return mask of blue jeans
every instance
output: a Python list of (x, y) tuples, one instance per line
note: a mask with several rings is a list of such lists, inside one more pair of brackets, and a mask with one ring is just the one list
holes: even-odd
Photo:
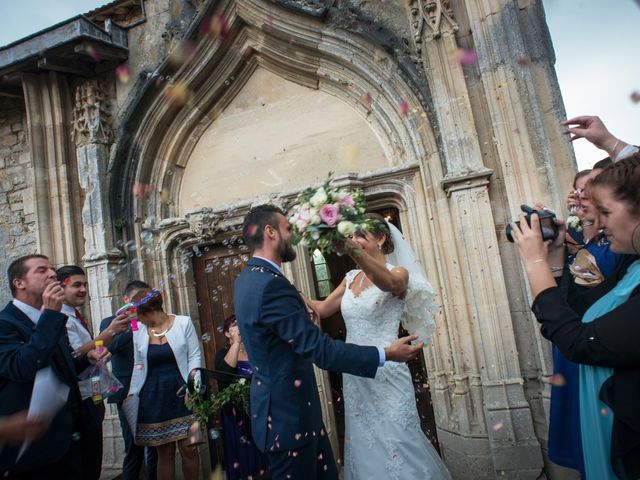
[(125, 454), (122, 469), (122, 480), (138, 480), (143, 462), (145, 463), (147, 472), (147, 478), (150, 480), (156, 480), (157, 456), (156, 448), (139, 446), (135, 444), (131, 431), (122, 408), (122, 402), (116, 404), (125, 446)]

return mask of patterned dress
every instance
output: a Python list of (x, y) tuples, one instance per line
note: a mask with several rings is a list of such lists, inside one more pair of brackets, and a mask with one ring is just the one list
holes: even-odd
[(161, 345), (150, 344), (147, 352), (148, 368), (148, 375), (140, 393), (140, 402), (135, 443), (144, 446), (156, 446), (187, 438), (189, 434), (189, 429), (194, 419), (192, 413), (184, 404), (184, 397), (178, 395), (184, 383), (171, 347), (168, 343)]

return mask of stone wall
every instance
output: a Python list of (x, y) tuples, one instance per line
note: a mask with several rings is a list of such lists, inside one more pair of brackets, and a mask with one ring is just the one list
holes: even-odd
[(38, 243), (37, 239), (35, 206), (33, 196), (33, 174), (26, 132), (26, 121), (23, 100), (5, 97), (0, 97), (0, 243), (3, 247), (0, 251), (0, 302), (3, 306), (11, 297), (5, 272), (11, 261), (19, 256), (36, 252)]

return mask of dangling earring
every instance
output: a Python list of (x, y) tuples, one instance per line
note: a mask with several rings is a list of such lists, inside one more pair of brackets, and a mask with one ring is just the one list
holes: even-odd
[(378, 244), (378, 250), (381, 251), (382, 251), (382, 244)]

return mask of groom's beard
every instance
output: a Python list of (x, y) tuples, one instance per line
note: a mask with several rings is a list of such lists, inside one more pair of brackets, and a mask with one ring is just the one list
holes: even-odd
[(278, 247), (278, 252), (281, 258), (281, 262), (292, 262), (296, 257), (296, 252), (291, 244), (285, 241), (284, 242), (281, 237)]

